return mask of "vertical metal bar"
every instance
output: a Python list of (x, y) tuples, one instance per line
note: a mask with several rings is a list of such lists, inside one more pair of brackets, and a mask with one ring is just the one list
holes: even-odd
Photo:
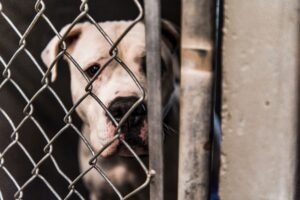
[(300, 43), (299, 39), (300, 11), (300, 0), (279, 1), (262, 1), (258, 0), (248, 1), (225, 0), (224, 8), (223, 49), (223, 76), (222, 121), (223, 133), (220, 181), (220, 199), (225, 200), (264, 200), (291, 200), (300, 198), (299, 193), (295, 187), (295, 177), (300, 178), (296, 172), (296, 163), (299, 158), (297, 154), (297, 138), (299, 138), (299, 79)]
[(178, 200), (207, 200), (209, 188), (209, 176), (210, 156), (211, 150), (210, 146), (211, 142), (210, 132), (211, 118), (212, 75), (212, 52), (213, 48), (212, 39), (212, 10), (213, 1), (209, 0), (182, 0), (182, 20), (181, 55), (181, 89), (180, 112), (180, 133), (179, 166)]
[(150, 187), (150, 199), (157, 200), (163, 200), (164, 198), (163, 194), (164, 190), (163, 183), (163, 146), (162, 123), (162, 104), (161, 93), (160, 58), (160, 43), (161, 39), (160, 32), (160, 25), (161, 21), (160, 16), (160, 0), (145, 0), (145, 12), (146, 34), (146, 46), (147, 52), (146, 56), (147, 68), (148, 94), (148, 113), (149, 135), (149, 164), (150, 168), (154, 170), (155, 174), (151, 182)]

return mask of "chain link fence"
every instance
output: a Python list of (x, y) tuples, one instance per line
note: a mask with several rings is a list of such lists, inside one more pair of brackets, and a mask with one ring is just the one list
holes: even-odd
[[(37, 0), (34, 9), (36, 13), (34, 17), (24, 33), (22, 33), (6, 13), (5, 8), (0, 1), (0, 13), (5, 22), (19, 39), (18, 47), (9, 60), (0, 57), (1, 69), (3, 78), (0, 87), (0, 93), (6, 86), (13, 87), (16, 93), (21, 96), (26, 104), (23, 110), (22, 119), (17, 123), (13, 117), (8, 114), (5, 109), (0, 108), (0, 112), (3, 118), (9, 126), (11, 131), (10, 142), (4, 149), (0, 149), (0, 170), (4, 172), (13, 184), (15, 189), (14, 199), (30, 198), (30, 194), (26, 193), (26, 189), (32, 185), (37, 179), (44, 184), (53, 195), (53, 199), (84, 199), (85, 197), (77, 190), (76, 186), (90, 170), (95, 170), (101, 175), (116, 194), (119, 199), (127, 199), (140, 191), (148, 185), (153, 174), (134, 151), (132, 147), (120, 136), (120, 129), (135, 109), (142, 104), (145, 99), (145, 91), (134, 74), (120, 57), (118, 53), (118, 45), (128, 33), (143, 17), (143, 8), (139, 1), (135, 0), (132, 1), (135, 5), (138, 12), (137, 16), (130, 24), (124, 32), (114, 42), (110, 37), (89, 13), (89, 0), (82, 0), (77, 17), (71, 23), (65, 32), (61, 35), (56, 28), (54, 23), (49, 19), (45, 13), (47, 9), (47, 2), (41, 0)], [(126, 71), (140, 91), (140, 95), (138, 99), (120, 120), (115, 119), (103, 102), (93, 91), (93, 83), (109, 65), (111, 62), (116, 62)], [(100, 35), (105, 38), (110, 47), (109, 53), (110, 58), (92, 78), (88, 77), (82, 68), (67, 50), (65, 39), (68, 34), (76, 24), (83, 20), (88, 21), (96, 27)], [(122, 194), (109, 178), (97, 161), (101, 153), (112, 144), (116, 140), (123, 144), (129, 151), (143, 170), (146, 178), (143, 183), (126, 194)], [(92, 98), (100, 105), (99, 109), (103, 109), (115, 126), (115, 133), (113, 138), (102, 147), (99, 151), (95, 151), (86, 137), (74, 124), (72, 119), (72, 115), (77, 107), (88, 97)], [(54, 144), (64, 133), (67, 129), (72, 129), (78, 136), (89, 150), (90, 155), (89, 164), (89, 168), (81, 172), (75, 179), (68, 176), (62, 169), (53, 154)], [(56, 64), (62, 57), (67, 58), (77, 69), (86, 80), (85, 93), (71, 108), (67, 108), (50, 83), (50, 74)], [(53, 32), (59, 40), (60, 48), (59, 52), (46, 71), (33, 55), (28, 47), (27, 40), (35, 26), (41, 21), (44, 21)], [(46, 92), (50, 92), (53, 96), (58, 104), (65, 114), (63, 119), (64, 125), (54, 136), (50, 137), (34, 115), (36, 107), (34, 103), (39, 96)], [(12, 77), (12, 68), (14, 68), (14, 62), (21, 53), (25, 53), (27, 57), (31, 60), (31, 66), (39, 71), (41, 83), (39, 88), (33, 95), (29, 95), (24, 92), (24, 88)], [(44, 155), (41, 159), (37, 160), (32, 157), (30, 152), (25, 147), (20, 140), (20, 130), (28, 121), (32, 122), (38, 130), (46, 144), (43, 149)], [(22, 152), (22, 156), (29, 160), (32, 166), (31, 175), (25, 182), (20, 182), (6, 165), (6, 161), (9, 153), (13, 148), (17, 148)], [(55, 188), (40, 171), (40, 168), (47, 164), (50, 159), (57, 172), (68, 185), (68, 191), (65, 196), (57, 192)], [(0, 199), (3, 199), (2, 195), (0, 190)]]

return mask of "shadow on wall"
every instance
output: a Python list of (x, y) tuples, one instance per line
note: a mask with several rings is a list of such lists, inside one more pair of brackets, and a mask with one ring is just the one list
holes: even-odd
[[(51, 138), (65, 125), (63, 121), (64, 113), (53, 96), (48, 91), (44, 91), (33, 103), (34, 107), (34, 112), (33, 116), (37, 119), (48, 136)], [(54, 144), (53, 155), (60, 166), (67, 176), (73, 179), (79, 174), (77, 154), (77, 145), (78, 139), (76, 133), (70, 129), (64, 132)], [(138, 13), (132, 0), (112, 0), (108, 1), (90, 1), (90, 14), (98, 21), (130, 19), (134, 19)], [(25, 53), (21, 53), (11, 65), (12, 78), (16, 81), (28, 97), (32, 97), (41, 86), (41, 75)], [(3, 11), (17, 27), (21, 33), (24, 33), (36, 13), (34, 9), (35, 0), (11, 0), (3, 2)], [(45, 14), (51, 19), (58, 31), (65, 25), (71, 22), (78, 15), (79, 11), (80, 1), (68, 0), (63, 1), (57, 0), (45, 1), (46, 9)], [(13, 120), (16, 125), (21, 122), (24, 117), (23, 110), (26, 104), (21, 96), (11, 84), (7, 84), (0, 91), (0, 106)], [(5, 166), (21, 185), (31, 177), (32, 166), (22, 150), (17, 147), (12, 147), (5, 156)], [(42, 150), (46, 144), (45, 140), (35, 125), (30, 121), (26, 121), (19, 131), (20, 140), (23, 145), (31, 155), (35, 161), (39, 161), (45, 154)], [(27, 41), (27, 47), (41, 66), (40, 54), (48, 42), (55, 35), (44, 21), (40, 20), (29, 35)], [(0, 55), (7, 63), (18, 48), (19, 38), (0, 15)], [(62, 62), (58, 70), (58, 80), (51, 84), (69, 110), (72, 105), (69, 84), (69, 74), (67, 65)], [(64, 180), (57, 172), (52, 162), (48, 158), (40, 168), (40, 172), (49, 182), (55, 189), (59, 195), (66, 196), (68, 184)], [(25, 190), (25, 194), (24, 199), (54, 199), (53, 194), (49, 190), (39, 179), (35, 179)], [(179, 25), (180, 19), (180, 0), (162, 0), (162, 17), (168, 19)], [(16, 191), (15, 186), (3, 170), (0, 170), (0, 200), (5, 199), (13, 199), (13, 195)], [(11, 143), (10, 136), (12, 130), (4, 116), (0, 114), (0, 151), (2, 151), (7, 145)], [(87, 193), (81, 183), (75, 187), (83, 194), (87, 197)], [(73, 120), (76, 125), (80, 128), (80, 121), (78, 117), (74, 115)], [(4, 66), (0, 63), (1, 74)], [(1, 75), (0, 82), (4, 80)]]

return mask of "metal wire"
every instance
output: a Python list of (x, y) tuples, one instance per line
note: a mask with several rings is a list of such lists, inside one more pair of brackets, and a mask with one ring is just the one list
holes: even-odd
[[(143, 10), (141, 5), (138, 0), (132, 0), (138, 11), (138, 15), (120, 36), (114, 42), (109, 36), (93, 18), (89, 13), (89, 0), (82, 0), (77, 17), (73, 20), (65, 33), (60, 35), (55, 26), (45, 14), (48, 5), (42, 0), (37, 0), (34, 7), (36, 14), (23, 34), (18, 29), (10, 18), (4, 13), (4, 9), (0, 0), (0, 13), (4, 20), (19, 38), (19, 43), (18, 48), (7, 62), (0, 56), (0, 64), (4, 67), (2, 72), (3, 80), (0, 84), (0, 91), (8, 84), (12, 85), (17, 93), (21, 96), (26, 104), (23, 110), (22, 119), (17, 125), (14, 121), (3, 108), (0, 108), (0, 112), (11, 128), (11, 142), (4, 149), (0, 149), (0, 168), (9, 178), (17, 190), (13, 197), (17, 200), (21, 199), (27, 194), (23, 191), (31, 185), (35, 179), (41, 180), (53, 195), (57, 199), (69, 199), (72, 195), (76, 195), (80, 199), (85, 199), (76, 188), (76, 184), (90, 171), (94, 169), (100, 174), (117, 195), (119, 199), (127, 199), (140, 191), (148, 185), (153, 174), (152, 170), (148, 169), (139, 157), (125, 140), (120, 137), (120, 128), (132, 113), (145, 99), (145, 91), (135, 76), (118, 55), (118, 45), (132, 28), (143, 18)], [(83, 19), (87, 20), (96, 27), (100, 35), (102, 35), (111, 47), (109, 50), (110, 59), (103, 66), (91, 79), (87, 77), (81, 67), (73, 57), (66, 52), (67, 47), (64, 41), (66, 37), (75, 25), (75, 24)], [(101, 97), (96, 96), (93, 92), (92, 88), (94, 82), (101, 73), (112, 61), (116, 61), (128, 74), (132, 79), (140, 91), (140, 97), (126, 113), (119, 122), (115, 119), (101, 100)], [(146, 176), (145, 182), (127, 194), (123, 195), (121, 193), (97, 163), (97, 159), (104, 150), (116, 140), (119, 140), (131, 153), (143, 170)], [(104, 110), (116, 127), (115, 132), (115, 136), (108, 142), (97, 152), (94, 151), (91, 145), (82, 133), (73, 123), (71, 115), (75, 110), (87, 97), (92, 97), (100, 106)], [(89, 168), (82, 172), (72, 181), (61, 169), (58, 163), (53, 155), (54, 143), (68, 129), (73, 129), (86, 146), (90, 153)], [(49, 80), (50, 72), (62, 56), (67, 58), (73, 64), (86, 80), (85, 94), (68, 110), (59, 96), (52, 87)], [(59, 44), (60, 50), (48, 69), (44, 70), (27, 47), (27, 40), (36, 24), (43, 19), (50, 28), (59, 39)], [(64, 120), (65, 124), (51, 139), (40, 124), (38, 119), (33, 117), (34, 109), (33, 103), (40, 95), (46, 91), (51, 93), (65, 114)], [(41, 84), (38, 90), (32, 96), (28, 96), (23, 89), (12, 77), (11, 67), (14, 60), (18, 57), (21, 52), (24, 52), (32, 62), (32, 67), (38, 69), (41, 75)], [(19, 140), (19, 130), (27, 121), (31, 121), (36, 126), (43, 138), (46, 145), (43, 149), (44, 155), (40, 160), (36, 161), (32, 158), (30, 153)], [(17, 147), (21, 150), (32, 165), (31, 177), (22, 184), (14, 177), (5, 164), (6, 155), (13, 147)], [(60, 196), (55, 189), (39, 171), (41, 167), (48, 159), (52, 162), (57, 172), (69, 185), (68, 189), (69, 191), (66, 196)], [(3, 199), (0, 187), (0, 200)]]

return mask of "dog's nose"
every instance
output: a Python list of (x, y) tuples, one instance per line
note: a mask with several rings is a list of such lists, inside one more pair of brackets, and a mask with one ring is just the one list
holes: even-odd
[[(113, 101), (108, 108), (112, 115), (118, 123), (130, 109), (137, 101), (139, 99), (136, 97), (130, 96), (132, 97), (119, 97), (114, 100)], [(132, 112), (124, 123), (122, 127), (122, 131), (125, 133), (129, 131), (129, 129), (133, 128), (141, 123), (144, 118), (145, 120), (146, 112), (146, 108), (144, 104), (142, 103)]]

